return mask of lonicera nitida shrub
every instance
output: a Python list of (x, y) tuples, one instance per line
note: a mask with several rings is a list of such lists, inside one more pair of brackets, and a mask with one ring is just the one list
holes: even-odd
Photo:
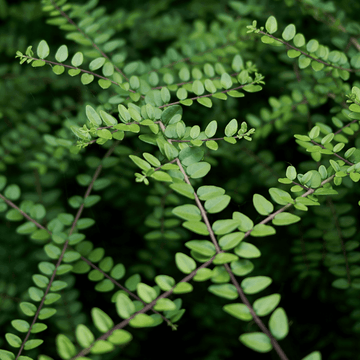
[(360, 2), (308, 0), (262, 1), (125, 1), (73, 3), (62, 0), (12, 2), (0, 0), (1, 31), (0, 48), (5, 63), (1, 64), (0, 227), (0, 288), (1, 360), (100, 359), (170, 358), (174, 356), (208, 360), (244, 358), (281, 359), (360, 359), (360, 261), (358, 223), (359, 213), (360, 146), (359, 131), (360, 109), (360, 26)]

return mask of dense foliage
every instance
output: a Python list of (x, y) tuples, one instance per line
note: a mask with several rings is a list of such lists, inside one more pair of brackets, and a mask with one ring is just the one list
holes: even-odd
[(358, 1), (286, 0), (207, 1), (139, 0), (68, 2), (64, 0), (16, 1), (0, 0), (0, 51), (3, 60), (0, 69), (0, 297), (0, 360), (103, 359), (167, 359), (173, 356), (208, 360), (259, 357), (266, 359), (360, 359), (360, 238), (357, 221), (359, 217), (360, 144), (359, 131), (360, 109), (360, 29)]

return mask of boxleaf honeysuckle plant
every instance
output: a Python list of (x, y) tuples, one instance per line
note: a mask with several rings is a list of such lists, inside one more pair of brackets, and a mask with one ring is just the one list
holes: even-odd
[[(223, 332), (231, 320), (230, 335), (236, 334), (236, 355), (224, 349), (200, 356), (206, 360), (269, 352), (269, 358), (313, 360), (359, 358), (360, 342), (355, 341), (360, 331), (360, 244), (356, 221), (359, 202), (360, 158), (359, 122), (360, 116), (360, 44), (360, 25), (339, 2), (308, 1), (240, 2), (220, 2), (223, 12), (209, 4), (215, 18), (208, 24), (201, 17), (191, 26), (177, 15), (162, 14), (158, 2), (149, 2), (151, 11), (116, 9), (111, 16), (98, 0), (79, 5), (62, 0), (41, 0), (41, 7), (48, 24), (66, 32), (61, 46), (43, 38), (35, 46), (26, 44), (14, 56), (38, 81), (52, 71), (59, 78), (49, 80), (54, 91), (53, 114), (47, 101), (22, 116), (10, 100), (0, 115), (15, 122), (14, 128), (3, 127), (0, 169), (0, 210), (6, 223), (19, 222), (15, 229), (20, 249), (12, 254), (14, 266), (25, 270), (20, 293), (10, 275), (1, 281), (4, 317), (0, 321), (5, 332), (0, 351), (0, 360), (22, 360), (135, 358), (141, 356), (131, 346), (149, 327), (154, 334), (167, 324), (166, 330), (180, 330), (188, 314), (187, 297), (205, 282), (208, 294), (195, 297), (201, 307), (193, 311)], [(343, 314), (339, 326), (318, 328), (306, 343), (300, 329), (302, 325), (279, 285), (291, 281), (292, 292), (303, 291), (296, 299), (299, 308), (311, 292), (319, 292), (320, 302), (328, 301)], [(100, 304), (98, 296), (89, 313), (82, 312), (75, 281), (87, 276), (87, 289), (95, 282), (93, 293), (110, 293)], [(155, 42), (170, 35), (172, 42), (159, 56), (158, 48), (148, 57), (135, 58), (141, 45), (142, 33)], [(299, 10), (324, 27), (308, 41), (300, 31)], [(60, 191), (46, 192), (41, 189), (57, 184), (68, 173), (76, 180), (61, 198)], [(222, 313), (212, 321), (213, 297), (219, 299)], [(260, 147), (283, 146), (276, 156)], [(12, 176), (9, 167), (17, 165), (23, 176)], [(64, 88), (76, 99), (54, 94)], [(26, 84), (17, 90), (19, 98), (26, 95)], [(20, 261), (22, 253), (28, 253), (29, 266)], [(296, 148), (302, 159), (286, 156)], [(86, 230), (96, 224), (99, 233)], [(81, 185), (86, 188), (84, 195), (77, 191)], [(323, 34), (331, 31), (331, 43)], [(111, 238), (116, 238), (116, 248), (111, 247)], [(321, 318), (310, 321), (318, 326)]]

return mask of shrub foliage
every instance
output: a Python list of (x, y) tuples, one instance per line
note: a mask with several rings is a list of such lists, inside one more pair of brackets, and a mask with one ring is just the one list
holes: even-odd
[(94, 0), (81, 3), (53, 0), (15, 2), (0, 0), (1, 31), (0, 50), (5, 61), (0, 67), (1, 79), (0, 211), (1, 215), (0, 288), (1, 360), (97, 359), (168, 358), (173, 354), (210, 360), (260, 355), (269, 359), (360, 359), (360, 260), (358, 223), (359, 214), (360, 146), (359, 129), (360, 111), (360, 43), (359, 2), (310, 0), (260, 1), (188, 1), (109, 2)]

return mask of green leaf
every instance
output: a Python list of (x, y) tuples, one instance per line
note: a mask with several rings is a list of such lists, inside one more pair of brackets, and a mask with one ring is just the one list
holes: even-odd
[(99, 131), (98, 129), (96, 133), (98, 137), (109, 140), (110, 139), (112, 139), (112, 135), (110, 131), (106, 129), (100, 129)]
[(25, 333), (26, 332), (27, 332), (30, 327), (30, 325), (27, 321), (23, 320), (13, 320), (12, 319), (11, 324), (17, 331)]
[(227, 207), (231, 199), (231, 197), (227, 195), (221, 195), (210, 199), (205, 202), (204, 206), (208, 213), (215, 213), (220, 212)]
[(316, 52), (316, 50), (317, 50), (319, 46), (319, 42), (315, 39), (312, 39), (307, 43), (306, 48), (308, 52)]
[(115, 329), (111, 334), (107, 339), (107, 340), (115, 345), (120, 345), (125, 344), (130, 341), (132, 340), (132, 336), (128, 331), (121, 329)]
[(205, 223), (198, 221), (187, 221), (182, 224), (183, 226), (191, 231), (195, 232), (196, 234), (205, 235), (209, 235), (209, 232)]
[(301, 55), (298, 59), (299, 67), (300, 69), (304, 69), (310, 65), (311, 61), (312, 60), (304, 55)]
[(71, 63), (74, 67), (79, 67), (83, 62), (83, 54), (81, 52), (77, 52), (72, 58)]
[(6, 340), (9, 344), (9, 345), (13, 347), (18, 348), (21, 346), (22, 342), (21, 338), (16, 335), (15, 335), (11, 333), (6, 333), (5, 336)]
[(68, 39), (72, 40), (77, 43), (83, 45), (87, 46), (91, 46), (92, 44), (91, 40), (86, 38), (85, 37), (84, 35), (79, 32), (76, 31), (76, 32), (67, 33), (65, 37)]
[(270, 16), (267, 20), (265, 24), (265, 28), (268, 33), (271, 34), (275, 33), (276, 32), (278, 28), (276, 18), (274, 16)]
[(228, 253), (220, 253), (216, 255), (213, 261), (213, 264), (216, 265), (220, 265), (234, 261), (238, 260), (238, 256), (234, 254)]
[(297, 175), (296, 168), (292, 166), (288, 166), (286, 172), (286, 177), (291, 180), (297, 179), (296, 178)]
[[(186, 99), (188, 94), (186, 89), (184, 88), (179, 88), (176, 93), (176, 95), (180, 100), (184, 100)], [(199, 99), (198, 100), (199, 102)]]
[(56, 344), (57, 352), (60, 357), (65, 360), (71, 359), (71, 358), (77, 354), (76, 349), (74, 345), (67, 336), (66, 336), (62, 334), (58, 334), (56, 338)]
[(350, 285), (347, 279), (343, 278), (341, 278), (334, 280), (331, 285), (333, 286), (332, 287), (339, 289), (345, 289), (349, 288)]
[(360, 69), (360, 53), (356, 53), (353, 57), (352, 55), (350, 62), (351, 66), (352, 66), (356, 69)]
[(274, 201), (278, 204), (283, 205), (287, 205), (288, 203), (293, 204), (294, 204), (294, 201), (289, 193), (287, 193), (287, 192), (277, 188), (270, 188), (268, 191), (273, 200)]
[(241, 283), (241, 287), (243, 290), (245, 294), (253, 294), (257, 293), (261, 291), (267, 287), (272, 283), (272, 279), (270, 277), (264, 276), (255, 276), (253, 277), (249, 277), (244, 279)]
[(191, 165), (187, 167), (186, 171), (190, 176), (192, 178), (200, 178), (206, 176), (206, 174), (210, 171), (211, 167), (211, 166), (209, 163), (205, 162), (196, 162), (198, 163), (191, 164)]
[(66, 69), (62, 66), (56, 65), (53, 68), (52, 66), (52, 71), (57, 75), (58, 75), (62, 74), (65, 70)]
[(208, 79), (205, 79), (205, 88), (208, 92), (214, 94), (212, 93), (216, 93), (217, 89), (212, 80)]
[(259, 85), (255, 85), (249, 84), (250, 85), (246, 85), (243, 87), (243, 91), (244, 90), (251, 93), (261, 91), (262, 89), (263, 88)]
[(168, 160), (171, 161), (177, 157), (178, 157), (179, 152), (178, 151), (175, 147), (175, 146), (167, 142), (164, 144), (164, 148), (165, 154)]
[(273, 225), (281, 226), (286, 225), (292, 224), (297, 222), (301, 220), (302, 219), (298, 216), (290, 213), (283, 212), (278, 214), (277, 214), (272, 221)]
[(128, 110), (124, 105), (120, 104), (119, 106), (118, 104), (118, 110), (121, 118), (123, 122), (127, 123), (128, 122), (131, 120), (131, 116)]
[(94, 76), (90, 74), (84, 73), (83, 73), (81, 77), (81, 81), (83, 85), (85, 85), (89, 84), (94, 80)]
[(125, 268), (123, 264), (118, 264), (113, 267), (110, 274), (111, 277), (117, 280), (121, 279), (125, 274)]
[(212, 120), (207, 126), (205, 130), (205, 133), (208, 138), (210, 138), (214, 136), (216, 132), (217, 128), (217, 122), (216, 120)]
[(174, 287), (173, 294), (183, 294), (188, 293), (192, 291), (193, 291), (193, 286), (190, 284), (186, 282), (183, 281), (179, 283)]
[(139, 313), (134, 318), (130, 320), (129, 325), (136, 328), (145, 327), (149, 327), (153, 326), (154, 322), (155, 322), (153, 318), (147, 314)]
[(161, 94), (162, 101), (166, 104), (170, 102), (171, 96), (169, 90), (165, 87), (163, 87), (160, 92)]
[(50, 51), (49, 47), (46, 41), (42, 39), (38, 45), (37, 50), (37, 54), (40, 59), (44, 59), (49, 55)]
[(236, 90), (231, 90), (227, 92), (227, 96), (228, 95), (232, 97), (239, 98), (237, 97), (242, 97), (246, 96), (242, 93)]
[(221, 76), (220, 82), (222, 87), (225, 89), (228, 89), (232, 87), (232, 83), (231, 76), (229, 74), (225, 73), (224, 72)]
[(132, 75), (134, 76), (131, 76), (129, 81), (130, 87), (130, 88), (135, 90), (139, 88), (140, 86), (140, 79), (136, 76)]
[(241, 343), (253, 350), (261, 353), (265, 353), (271, 351), (272, 349), (272, 345), (270, 339), (266, 334), (259, 332), (255, 332), (251, 333), (247, 333), (240, 335), (239, 339)]
[(137, 156), (133, 155), (129, 155), (130, 159), (140, 168), (145, 171), (151, 169), (151, 165), (146, 161)]
[(315, 139), (319, 136), (320, 132), (320, 127), (318, 126), (314, 126), (310, 132), (309, 131), (309, 135), (310, 139), (314, 140)]
[(232, 136), (237, 132), (238, 128), (238, 123), (236, 119), (232, 119), (227, 125), (225, 128), (225, 134), (227, 137), (231, 137)]
[(157, 171), (151, 175), (151, 178), (153, 178), (158, 181), (168, 182), (172, 182), (173, 180), (171, 176), (165, 172), (161, 171)]
[(301, 140), (303, 142), (309, 142), (311, 139), (307, 136), (303, 135), (299, 135), (295, 134), (294, 137), (297, 139)]
[(45, 65), (46, 63), (45, 61), (41, 60), (36, 60), (32, 62), (31, 65), (33, 67), (41, 67)]
[(199, 126), (198, 125), (194, 125), (191, 129), (190, 132), (190, 136), (192, 139), (196, 139), (199, 136), (200, 132), (201, 131)]
[(179, 158), (183, 166), (189, 166), (202, 160), (204, 156), (204, 150), (198, 147), (187, 147), (183, 149), (182, 149), (179, 154)]
[(311, 61), (311, 65), (314, 71), (319, 71), (323, 69), (325, 65), (322, 63), (320, 63), (316, 61)]
[(153, 71), (153, 72), (150, 73), (148, 77), (148, 81), (151, 86), (155, 86), (158, 85), (159, 81), (159, 78), (157, 73)]
[(91, 311), (92, 320), (93, 320), (95, 326), (99, 331), (104, 333), (108, 331), (114, 326), (114, 322), (112, 320), (105, 312), (100, 309), (96, 307), (93, 307)]
[(276, 230), (271, 226), (263, 224), (258, 224), (256, 225), (255, 225), (250, 234), (251, 236), (258, 237), (262, 237), (272, 235), (276, 233)]
[(41, 345), (44, 341), (45, 340), (37, 339), (31, 339), (33, 340), (28, 340), (24, 345), (24, 350), (30, 350), (35, 348)]
[(19, 234), (30, 234), (36, 230), (37, 229), (35, 224), (33, 222), (29, 221), (28, 221), (16, 228), (16, 232)]
[(102, 119), (106, 125), (111, 126), (118, 124), (118, 122), (116, 118), (102, 110), (100, 110), (100, 115)]
[(203, 98), (199, 98), (198, 97), (197, 102), (206, 107), (211, 108), (212, 106), (212, 102), (210, 98), (208, 97), (201, 97)]
[(98, 81), (99, 86), (103, 89), (106, 89), (110, 87), (111, 86), (111, 82), (110, 80), (100, 79)]
[(215, 295), (221, 297), (228, 299), (235, 300), (238, 296), (238, 294), (235, 286), (231, 284), (217, 284), (215, 285), (211, 285), (208, 287), (208, 291), (209, 291)]
[(236, 232), (234, 233), (228, 234), (224, 236), (222, 236), (219, 240), (219, 245), (222, 249), (223, 250), (228, 250), (233, 248), (239, 244), (239, 242), (243, 240), (245, 234), (242, 232)]
[(137, 291), (138, 295), (144, 302), (149, 303), (153, 301), (157, 296), (155, 289), (146, 284), (140, 282), (137, 286)]
[(79, 229), (83, 229), (91, 227), (95, 222), (96, 221), (90, 218), (83, 218), (79, 220), (78, 220), (77, 224), (77, 228)]
[(196, 273), (196, 274), (193, 278), (194, 281), (205, 281), (209, 279), (213, 276), (213, 273), (211, 269), (205, 268), (200, 268)]
[(71, 126), (70, 127), (71, 131), (78, 137), (85, 140), (91, 140), (91, 137), (89, 133), (85, 133), (82, 128), (73, 125)]
[(335, 171), (336, 172), (342, 171), (341, 170), (339, 164), (335, 161), (330, 159), (330, 161), (329, 159), (330, 164)]
[(55, 57), (57, 61), (62, 63), (63, 62), (68, 58), (68, 49), (66, 45), (61, 45), (57, 51), (55, 55)]
[(192, 186), (188, 184), (182, 183), (176, 183), (170, 185), (170, 188), (184, 196), (190, 198), (190, 199), (194, 199), (194, 190)]
[(218, 149), (218, 145), (216, 141), (212, 140), (208, 141), (205, 142), (206, 147), (207, 147), (212, 150), (216, 150)]
[(172, 301), (169, 299), (165, 298), (162, 298), (158, 299), (153, 309), (157, 311), (169, 311), (176, 310), (176, 304)]
[(31, 303), (27, 302), (21, 302), (19, 306), (20, 306), (21, 311), (26, 315), (29, 316), (33, 316), (36, 312), (37, 309), (35, 305)]
[(261, 256), (261, 253), (259, 249), (254, 245), (243, 241), (234, 249), (234, 252), (239, 256), (243, 258), (257, 258)]
[(299, 48), (300, 47), (304, 46), (306, 41), (305, 40), (305, 36), (304, 38), (303, 34), (299, 33), (297, 34), (296, 34), (293, 40), (295, 46)]
[(90, 350), (90, 353), (95, 354), (102, 354), (108, 352), (113, 351), (115, 347), (114, 346), (113, 344), (105, 340), (97, 340), (93, 346)]
[(264, 215), (269, 215), (274, 209), (274, 208), (273, 204), (260, 194), (254, 194), (253, 197), (253, 203), (255, 208), (259, 214)]
[(179, 78), (183, 81), (188, 81), (190, 78), (190, 74), (189, 69), (185, 66), (183, 66), (179, 72)]
[(265, 316), (269, 314), (276, 308), (279, 303), (281, 298), (280, 294), (273, 294), (258, 299), (254, 302), (253, 306), (255, 313), (259, 316)]
[(140, 64), (136, 61), (135, 61), (128, 63), (124, 68), (124, 72), (129, 75), (135, 72), (137, 69), (139, 65)]
[(222, 235), (227, 234), (231, 232), (239, 226), (239, 220), (230, 219), (227, 219), (223, 220), (218, 220), (213, 223), (212, 228), (215, 234), (218, 235)]
[(244, 66), (243, 60), (240, 54), (236, 54), (233, 59), (231, 67), (236, 72), (240, 72), (244, 67)]
[(17, 200), (20, 198), (21, 192), (20, 187), (16, 184), (12, 184), (10, 185), (9, 185), (5, 188), (4, 195), (7, 199), (12, 200)]
[(192, 271), (196, 269), (196, 264), (194, 260), (192, 258), (185, 254), (178, 252), (177, 252), (175, 256), (175, 259), (176, 265), (180, 271), (181, 271), (186, 274), (190, 274)]
[(76, 336), (77, 342), (84, 348), (90, 347), (90, 345), (94, 342), (95, 338), (93, 334), (86, 326), (82, 324), (78, 324), (76, 328), (75, 334)]
[(239, 212), (234, 212), (233, 214), (233, 218), (240, 222), (239, 223), (238, 229), (241, 231), (246, 232), (252, 229), (254, 225), (252, 220), (250, 218), (243, 214)]
[(68, 73), (70, 76), (75, 76), (81, 73), (81, 70), (79, 69), (70, 69), (69, 68)]
[(18, 210), (14, 209), (10, 209), (6, 214), (6, 219), (10, 220), (11, 221), (20, 221), (24, 219), (24, 217)]
[(134, 121), (140, 122), (142, 119), (138, 111), (134, 108), (129, 106), (129, 109), (128, 110), (131, 117)]
[(102, 71), (104, 76), (109, 77), (113, 75), (114, 71), (114, 67), (112, 63), (110, 62), (106, 62), (103, 67)]
[(249, 321), (253, 319), (253, 318), (248, 307), (244, 304), (240, 303), (231, 303), (233, 304), (228, 304), (224, 306), (223, 305), (223, 310), (228, 313), (234, 317), (243, 321)]
[(193, 250), (205, 256), (213, 256), (216, 252), (215, 247), (212, 242), (205, 240), (193, 240), (185, 243), (185, 246), (192, 250)]
[(204, 87), (204, 86), (200, 80), (195, 80), (192, 85), (192, 90), (195, 94), (199, 96), (203, 94), (205, 90)]
[(321, 353), (319, 351), (315, 351), (311, 353), (307, 356), (302, 359), (303, 360), (321, 360)]
[(296, 50), (291, 49), (287, 51), (287, 54), (289, 58), (295, 58), (301, 55), (301, 52), (300, 51), (296, 51)]
[(204, 201), (207, 200), (217, 197), (224, 194), (225, 192), (225, 190), (223, 188), (215, 186), (209, 185), (211, 186), (203, 186), (199, 187), (197, 191), (197, 195), (199, 196), (199, 199)]
[(270, 318), (269, 321), (269, 329), (274, 337), (278, 340), (281, 340), (286, 337), (289, 331), (288, 320), (285, 312), (283, 308), (277, 308), (273, 313)]
[(282, 38), (286, 41), (289, 41), (294, 38), (294, 37), (296, 33), (296, 28), (294, 24), (289, 24), (284, 30), (282, 34)]
[(190, 204), (185, 204), (187, 205), (183, 205), (173, 208), (172, 213), (181, 218), (185, 220), (189, 220), (196, 221), (201, 220), (201, 214), (199, 209), (197, 206)]
[(116, 300), (116, 309), (118, 314), (121, 318), (125, 319), (129, 318), (132, 314), (136, 312), (135, 306), (133, 302), (130, 300), (128, 296), (123, 293), (121, 293), (117, 295)]
[(175, 284), (175, 279), (167, 275), (159, 275), (155, 277), (155, 281), (157, 284), (161, 289), (161, 290), (166, 291), (170, 290)]

